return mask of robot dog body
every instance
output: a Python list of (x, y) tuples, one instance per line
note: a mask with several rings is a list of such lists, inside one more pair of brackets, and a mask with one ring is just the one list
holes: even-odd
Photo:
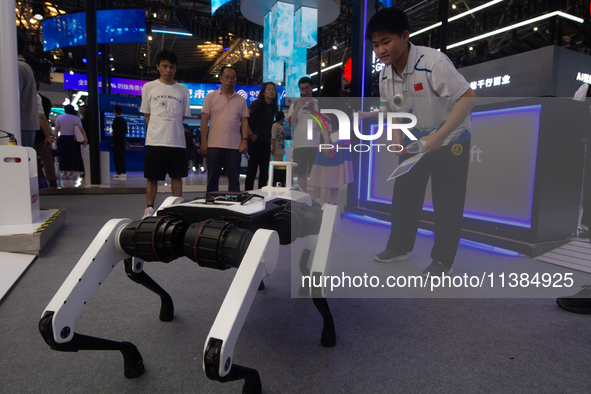
[[(253, 193), (220, 193), (208, 195), (203, 199), (186, 202), (177, 197), (169, 197), (159, 208), (155, 216), (134, 222), (128, 219), (111, 219), (100, 231), (44, 311), (38, 327), (45, 341), (52, 349), (61, 351), (96, 350), (119, 350), (124, 358), (124, 375), (129, 378), (141, 376), (144, 371), (143, 359), (135, 346), (128, 342), (119, 342), (77, 334), (74, 330), (75, 320), (84, 306), (119, 261), (123, 260), (128, 277), (159, 295), (161, 299), (160, 320), (169, 321), (174, 318), (174, 308), (171, 296), (143, 271), (144, 261), (157, 261), (168, 263), (184, 255), (204, 267), (222, 270), (234, 267), (238, 269), (204, 345), (203, 368), (210, 379), (222, 382), (245, 379), (243, 393), (261, 393), (262, 387), (258, 371), (232, 363), (234, 346), (263, 278), (273, 273), (277, 262), (280, 244), (290, 244), (298, 238), (306, 239), (299, 262), (302, 273), (308, 275), (324, 275), (332, 242), (336, 234), (340, 217), (337, 206), (326, 205), (322, 208), (312, 205), (310, 196), (291, 186), (291, 163), (274, 163), (288, 168), (287, 187), (266, 187)], [(323, 346), (334, 346), (336, 337), (333, 322), (323, 288), (307, 289), (324, 320), (321, 342)]]

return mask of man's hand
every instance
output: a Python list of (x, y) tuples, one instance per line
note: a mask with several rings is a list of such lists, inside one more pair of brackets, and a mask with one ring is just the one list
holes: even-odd
[(250, 136), (251, 141), (255, 142), (256, 141), (258, 137), (257, 134), (253, 133)]
[(428, 154), (437, 151), (442, 145), (446, 137), (438, 132), (435, 133), (421, 138), (423, 145), (423, 149), (422, 153)]
[(50, 149), (52, 144), (52, 138), (50, 137), (46, 137), (44, 141), (44, 148), (46, 149)]
[[(402, 131), (398, 130), (393, 130), (393, 144), (396, 144), (401, 146), (402, 147), (404, 146), (404, 138), (402, 134)], [(404, 154), (402, 149), (399, 151), (395, 152), (396, 155), (401, 156)]]
[(248, 145), (246, 140), (244, 139), (243, 138), (239, 147), (239, 152), (242, 154), (244, 154), (248, 152)]

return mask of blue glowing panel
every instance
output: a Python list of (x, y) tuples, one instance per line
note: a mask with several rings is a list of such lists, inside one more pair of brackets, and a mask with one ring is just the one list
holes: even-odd
[[(125, 137), (128, 138), (145, 139), (146, 135), (146, 127), (145, 118), (143, 114), (131, 114), (123, 113), (122, 117), (127, 121), (128, 131)], [(108, 137), (112, 137), (112, 126), (113, 120), (115, 116), (113, 112), (104, 112), (103, 116), (104, 121), (103, 123), (104, 127), (103, 132), (104, 136)]]
[(393, 5), (393, 0), (379, 0), (387, 7), (392, 7)]
[(308, 75), (306, 74), (307, 68), (307, 49), (302, 47), (293, 47), (293, 55), (288, 64), (287, 77), (287, 97), (299, 97), (299, 88), (297, 83), (301, 77)]
[[(531, 228), (532, 211), (541, 105), (531, 105), (472, 113), (472, 135), (464, 217), (523, 228)], [(384, 182), (397, 165), (397, 158), (387, 152), (379, 153), (373, 149), (365, 154), (369, 161), (369, 173), (367, 177), (367, 200), (385, 204), (391, 204), (393, 182)], [(433, 211), (429, 183), (423, 209), (427, 211)], [(374, 134), (378, 125), (371, 125), (370, 132)], [(504, 145), (499, 141), (508, 141)], [(377, 141), (382, 144), (387, 141)]]
[(233, 0), (213, 0), (211, 1), (212, 13), (211, 12), (212, 16), (216, 11), (219, 8), (225, 4)]
[(146, 42), (145, 15), (145, 9), (114, 9), (112, 10), (106, 10), (98, 11), (96, 19), (97, 27), (97, 44), (121, 43)]
[(272, 55), (272, 49), (275, 44), (271, 32), (271, 27), (274, 17), (272, 12), (270, 10), (265, 17), (264, 36), (263, 65), (263, 81), (282, 82), (284, 75), (284, 63), (276, 58)]
[[(100, 44), (121, 43), (138, 42), (145, 42), (146, 38), (145, 31), (145, 9), (117, 9), (115, 10), (103, 10), (97, 12), (97, 42)], [(66, 47), (86, 45), (86, 17), (85, 13), (77, 13), (75, 14), (63, 15), (42, 22), (43, 42), (44, 51)]]
[(42, 27), (43, 45), (44, 51), (61, 48), (86, 44), (86, 26), (85, 13), (78, 13), (74, 14), (64, 15), (58, 17), (46, 20), (42, 22)]
[(295, 47), (311, 48), (317, 45), (318, 15), (318, 9), (302, 6), (295, 13)]
[[(141, 96), (141, 90), (143, 86), (147, 81), (131, 79), (117, 78), (113, 77), (111, 80), (111, 93), (135, 95)], [(64, 89), (79, 90), (87, 91), (87, 76), (84, 74), (74, 74), (64, 73)], [(101, 76), (98, 76), (98, 88), (99, 92), (102, 92), (102, 80)]]
[[(141, 96), (141, 88), (149, 81), (131, 79), (115, 78), (111, 78), (111, 93), (125, 94)], [(207, 94), (220, 88), (222, 84), (202, 84), (180, 83), (188, 88), (190, 96), (190, 105), (202, 105)], [(64, 89), (87, 91), (87, 76), (84, 74), (74, 74), (64, 73)], [(257, 98), (262, 85), (235, 85), (235, 91), (246, 99), (248, 106)], [(283, 105), (286, 91), (284, 86), (277, 86), (279, 105)], [(98, 81), (99, 92), (102, 92), (102, 83), (100, 75)]]
[(272, 6), (271, 13), (273, 16), (271, 22), (271, 40), (272, 44), (271, 49), (271, 56), (275, 59), (284, 62), (290, 61), (292, 55), (294, 23), (294, 5), (292, 4), (278, 1)]

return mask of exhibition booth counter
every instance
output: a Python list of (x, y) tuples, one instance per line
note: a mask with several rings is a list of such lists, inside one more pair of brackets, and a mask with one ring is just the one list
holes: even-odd
[[(577, 229), (579, 216), (589, 104), (563, 98), (488, 99), (479, 99), (472, 112), (472, 133), (469, 155), (469, 165), (462, 237), (471, 240), (531, 255), (539, 252), (541, 244), (568, 239)], [(387, 180), (398, 165), (398, 156), (390, 152), (371, 149), (357, 154), (358, 162), (355, 195), (349, 194), (347, 210), (354, 213), (389, 220), (394, 181)], [(431, 190), (429, 183), (424, 203), (420, 227), (430, 230), (435, 228)], [(364, 134), (374, 134), (377, 126), (375, 118), (363, 126)], [(388, 142), (384, 134), (375, 144)], [(439, 149), (451, 149), (449, 144)]]

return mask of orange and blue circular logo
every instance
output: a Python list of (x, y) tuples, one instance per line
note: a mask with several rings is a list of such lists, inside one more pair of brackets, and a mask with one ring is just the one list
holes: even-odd
[(451, 147), (451, 151), (455, 156), (459, 156), (463, 151), (463, 147), (460, 145), (462, 144), (455, 144)]

